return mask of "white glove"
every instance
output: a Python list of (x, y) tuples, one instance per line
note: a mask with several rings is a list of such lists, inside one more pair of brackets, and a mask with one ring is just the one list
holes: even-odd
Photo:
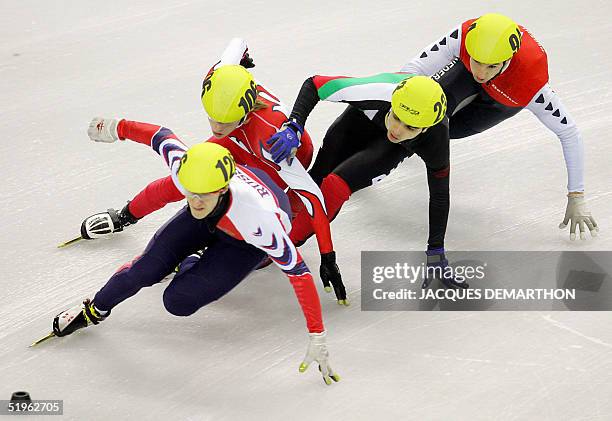
[(567, 227), (569, 221), (571, 220), (570, 233), (570, 239), (575, 241), (576, 235), (576, 227), (578, 224), (580, 231), (580, 240), (586, 240), (585, 229), (585, 224), (589, 229), (592, 237), (596, 237), (599, 230), (597, 224), (591, 214), (587, 209), (584, 194), (579, 192), (573, 192), (568, 194), (568, 202), (563, 222), (559, 223), (559, 228), (563, 229)]
[(117, 127), (120, 120), (114, 119), (108, 119), (100, 117), (96, 117), (92, 119), (89, 125), (88, 131), (88, 135), (92, 141), (110, 143), (120, 140), (117, 131)]
[(301, 373), (305, 372), (310, 364), (314, 361), (318, 362), (320, 371), (322, 374), (324, 382), (328, 385), (332, 384), (332, 379), (336, 382), (340, 381), (340, 376), (332, 370), (328, 360), (329, 354), (326, 345), (326, 332), (324, 331), (320, 333), (309, 333), (310, 341), (305, 357), (299, 368), (299, 372)]

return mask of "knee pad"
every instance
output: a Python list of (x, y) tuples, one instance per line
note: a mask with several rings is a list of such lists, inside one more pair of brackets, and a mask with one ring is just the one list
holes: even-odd
[(163, 297), (163, 303), (166, 310), (171, 314), (177, 316), (189, 316), (195, 313), (200, 307), (195, 303), (193, 299), (181, 294), (178, 294), (172, 289), (168, 287), (164, 292)]
[[(189, 274), (175, 277), (164, 291), (163, 298), (164, 306), (169, 313), (178, 316), (188, 316), (193, 314), (201, 308), (221, 298), (228, 291), (222, 291), (210, 284), (206, 278)], [(190, 277), (193, 282), (185, 282), (183, 285), (179, 282), (182, 277)], [(189, 291), (189, 285), (198, 285)]]

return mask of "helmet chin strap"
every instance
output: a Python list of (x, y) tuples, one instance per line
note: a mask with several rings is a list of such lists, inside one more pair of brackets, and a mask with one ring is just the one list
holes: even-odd
[(502, 63), (504, 64), (502, 66), (498, 75), (502, 73), (508, 68), (512, 58), (511, 58)]
[(247, 121), (248, 117), (248, 115), (254, 110), (251, 110), (240, 119), (237, 128), (242, 126)]
[(497, 74), (490, 79), (490, 80), (486, 82), (489, 83), (499, 76), (500, 75), (508, 68), (511, 61), (511, 58), (503, 62), (502, 66)]
[(210, 232), (214, 232), (215, 228), (217, 224), (221, 218), (226, 212), (229, 206), (231, 197), (229, 189), (227, 191), (219, 196), (217, 204), (209, 214), (209, 215), (204, 218)]

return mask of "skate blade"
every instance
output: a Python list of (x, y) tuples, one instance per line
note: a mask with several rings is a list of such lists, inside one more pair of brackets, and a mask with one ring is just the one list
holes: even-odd
[(83, 238), (84, 237), (80, 236), (78, 237), (77, 237), (68, 241), (61, 243), (57, 246), (59, 248), (63, 248), (70, 245), (75, 243), (81, 240), (83, 240)]
[(54, 332), (50, 332), (49, 334), (36, 341), (32, 343), (29, 347), (33, 347), (54, 337), (56, 337), (55, 333)]

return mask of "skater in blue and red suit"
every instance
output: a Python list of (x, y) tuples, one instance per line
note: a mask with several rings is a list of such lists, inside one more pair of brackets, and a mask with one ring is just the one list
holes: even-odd
[(56, 336), (66, 336), (81, 328), (98, 324), (109, 316), (113, 308), (142, 289), (159, 283), (190, 255), (204, 249), (202, 256), (188, 264), (184, 263), (164, 291), (163, 303), (168, 312), (178, 316), (188, 316), (228, 293), (250, 274), (264, 258), (269, 257), (289, 278), (306, 320), (310, 342), (299, 371), (304, 372), (312, 361), (317, 361), (326, 384), (339, 380), (339, 376), (330, 367), (320, 303), (311, 273), (288, 236), (291, 226), (291, 209), (286, 195), (262, 170), (236, 165), (228, 149), (211, 142), (200, 143), (188, 150), (171, 130), (160, 126), (123, 120), (101, 119), (89, 133), (94, 141), (112, 142), (124, 137), (150, 146), (162, 157), (171, 169), (172, 180), (187, 200), (187, 205), (157, 231), (142, 254), (131, 263), (120, 268), (94, 296), (92, 300), (86, 299), (83, 304), (64, 311), (54, 318), (53, 331)]

